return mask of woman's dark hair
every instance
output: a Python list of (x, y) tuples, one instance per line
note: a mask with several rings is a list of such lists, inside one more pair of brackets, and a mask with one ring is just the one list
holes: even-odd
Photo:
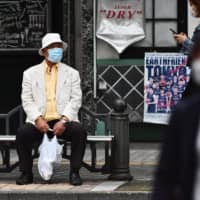
[(189, 0), (190, 4), (194, 6), (196, 10), (195, 10), (197, 13), (198, 17), (200, 17), (200, 0)]

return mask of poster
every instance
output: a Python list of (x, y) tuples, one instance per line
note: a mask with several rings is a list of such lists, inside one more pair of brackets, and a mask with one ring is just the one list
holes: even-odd
[(144, 19), (144, 0), (98, 0), (97, 13), (97, 27), (96, 36), (101, 39), (110, 44), (118, 53), (122, 53), (128, 46), (145, 38), (144, 27), (143, 29)]
[(190, 70), (187, 66), (187, 56), (179, 53), (145, 53), (145, 63), (144, 92), (144, 122), (162, 124), (168, 124), (170, 114), (173, 110), (175, 106), (180, 100), (190, 78)]

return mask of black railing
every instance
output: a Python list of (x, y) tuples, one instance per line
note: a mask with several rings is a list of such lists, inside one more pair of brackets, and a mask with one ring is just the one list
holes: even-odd
[(23, 109), (21, 105), (18, 106), (14, 108), (6, 114), (0, 114), (0, 119), (4, 119), (5, 121), (5, 133), (6, 135), (10, 135), (10, 123), (11, 117), (12, 117), (16, 114), (18, 113), (19, 115), (19, 127), (21, 127), (23, 125), (24, 121), (24, 113)]

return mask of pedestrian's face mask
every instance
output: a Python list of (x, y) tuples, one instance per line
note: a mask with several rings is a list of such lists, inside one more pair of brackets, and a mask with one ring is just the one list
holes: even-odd
[(192, 64), (192, 76), (195, 83), (199, 86), (200, 86), (200, 58), (195, 60), (194, 60)]
[(55, 47), (57, 48), (54, 48), (48, 49), (48, 60), (53, 63), (57, 63), (61, 62), (61, 61), (63, 57), (63, 49), (61, 48)]

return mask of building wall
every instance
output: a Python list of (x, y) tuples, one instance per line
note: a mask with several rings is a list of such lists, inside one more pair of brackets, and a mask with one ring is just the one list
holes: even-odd
[(82, 17), (81, 26), (81, 32), (82, 46), (81, 50), (82, 54), (81, 56), (82, 62), (82, 71), (82, 84), (84, 96), (83, 101), (83, 103), (89, 107), (94, 109), (93, 89), (93, 62), (93, 1), (91, 0), (81, 0), (81, 19)]
[(63, 0), (64, 4), (64, 16), (63, 35), (64, 39), (68, 42), (69, 46), (65, 59), (68, 64), (74, 67), (79, 70), (81, 77), (82, 81), (83, 99), (83, 104), (87, 106), (92, 108), (94, 107), (93, 96), (93, 0), (81, 0), (81, 4), (79, 0)]
[[(70, 45), (70, 50), (66, 57), (66, 61), (73, 66), (75, 66), (80, 71), (82, 79), (82, 86), (84, 95), (83, 100), (84, 105), (86, 105), (94, 109), (96, 109), (100, 112), (105, 110), (101, 109), (101, 107), (96, 107), (98, 99), (94, 100), (93, 96), (94, 92), (93, 88), (93, 84), (94, 79), (93, 72), (94, 67), (93, 62), (93, 51), (94, 53), (93, 44), (93, 6), (93, 0), (81, 0), (81, 5), (79, 1), (74, 1), (64, 0), (65, 9), (64, 16), (65, 20), (64, 27), (64, 35), (65, 39)], [(97, 60), (105, 60), (109, 59), (118, 60), (119, 56), (114, 49), (101, 40), (97, 40)], [(142, 119), (143, 106), (142, 101), (142, 91), (143, 93), (142, 82), (138, 86), (137, 90), (133, 92), (133, 101), (139, 102), (135, 105), (137, 110), (132, 112), (132, 121), (141, 121)], [(193, 20), (189, 14), (188, 19), (188, 32), (191, 36), (194, 29), (199, 20)], [(132, 67), (134, 70), (130, 72), (133, 74), (135, 69), (139, 75), (132, 79), (136, 80), (141, 75), (143, 69), (140, 62), (139, 69), (135, 68), (135, 65), (127, 65), (124, 69)], [(97, 68), (101, 71), (101, 69), (112, 66), (112, 67), (116, 67), (111, 63), (107, 64), (98, 64)], [(109, 98), (111, 98), (107, 94), (108, 98), (104, 101), (110, 101)], [(76, 23), (76, 27), (74, 27), (74, 19)], [(76, 30), (75, 31), (74, 35), (72, 30)], [(138, 81), (142, 81), (141, 77)], [(123, 69), (122, 68), (117, 66), (117, 68)], [(122, 88), (124, 86), (119, 86)], [(102, 94), (99, 95), (102, 97)], [(133, 84), (136, 85), (136, 83)], [(133, 108), (134, 111), (134, 105)]]

